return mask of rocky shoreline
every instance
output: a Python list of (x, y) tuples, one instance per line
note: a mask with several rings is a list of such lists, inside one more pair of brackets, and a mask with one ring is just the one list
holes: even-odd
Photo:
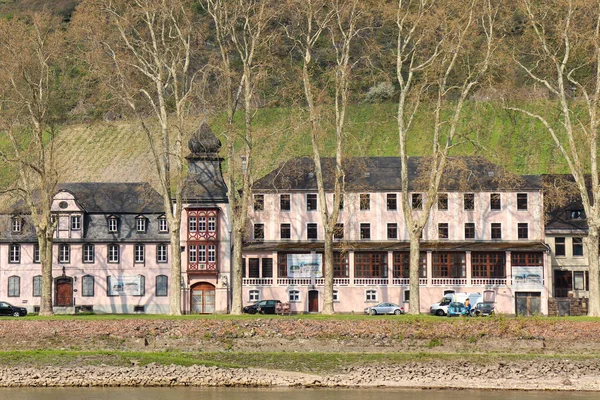
[(101, 366), (65, 367), (0, 367), (0, 387), (173, 387), (177, 386), (234, 387), (272, 387), (325, 388), (343, 387), (348, 388), (371, 388), (375, 387), (404, 388), (523, 390), (586, 391), (600, 391), (600, 360), (575, 361), (557, 360), (522, 362), (504, 362), (482, 365), (466, 362), (437, 360), (425, 362), (410, 362), (402, 365), (364, 366), (347, 368), (341, 373), (326, 375), (300, 373), (259, 369), (210, 367), (202, 366), (165, 366), (154, 364), (126, 367)]

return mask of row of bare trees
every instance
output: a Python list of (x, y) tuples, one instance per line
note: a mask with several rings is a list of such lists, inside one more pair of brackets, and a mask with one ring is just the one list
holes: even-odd
[[(532, 117), (545, 127), (569, 165), (586, 212), (589, 230), (586, 240), (590, 269), (590, 315), (600, 315), (600, 276), (598, 262), (600, 207), (594, 200), (600, 193), (597, 165), (600, 88), (600, 1), (566, 0), (519, 0), (516, 5), (500, 0), (469, 0), (461, 3), (436, 0), (359, 1), (355, 0), (288, 0), (283, 2), (259, 0), (83, 0), (68, 26), (44, 14), (0, 21), (0, 129), (7, 140), (0, 153), (3, 160), (16, 167), (7, 190), (20, 192), (30, 213), (40, 245), (43, 272), (42, 313), (51, 313), (52, 224), (51, 205), (59, 178), (55, 167), (53, 139), (64, 116), (70, 64), (77, 64), (88, 82), (98, 83), (106, 100), (138, 120), (148, 138), (171, 235), (171, 248), (179, 249), (185, 171), (186, 141), (198, 115), (226, 114), (225, 138), (233, 250), (233, 291), (232, 313), (242, 313), (242, 246), (256, 167), (256, 108), (280, 92), (264, 89), (275, 82), (289, 81), (298, 124), (305, 127), (312, 149), (323, 229), (325, 290), (323, 313), (333, 313), (333, 236), (344, 191), (345, 159), (349, 154), (348, 107), (356, 97), (358, 69), (394, 83), (399, 153), (402, 166), (402, 207), (410, 240), (411, 314), (420, 312), (418, 277), (420, 240), (454, 147), (471, 139), (463, 128), (463, 107), (476, 91), (489, 84), (499, 84), (503, 70), (520, 71), (525, 83), (545, 87), (551, 96), (547, 106), (504, 100), (500, 107)], [(414, 214), (410, 205), (407, 142), (416, 136), (429, 143), (428, 165), (421, 183), (424, 194), (423, 211)], [(181, 254), (174, 250), (172, 260), (170, 313), (180, 314)], [(323, 155), (333, 155), (334, 160), (330, 187), (324, 174)], [(426, 115), (426, 129), (413, 123), (417, 115)], [(514, 20), (524, 21), (524, 26), (515, 34)], [(333, 202), (327, 202), (327, 192), (334, 192)], [(334, 143), (333, 151), (326, 149), (325, 143)]]

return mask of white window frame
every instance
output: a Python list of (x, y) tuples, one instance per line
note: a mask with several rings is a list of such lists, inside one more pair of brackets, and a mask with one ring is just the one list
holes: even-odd
[(191, 263), (197, 263), (198, 260), (197, 255), (197, 246), (195, 245), (189, 245), (188, 248), (188, 262)]
[(108, 232), (110, 233), (114, 233), (118, 232), (118, 222), (117, 218), (113, 216), (108, 218)]
[(190, 216), (188, 219), (188, 232), (196, 232), (198, 231), (197, 226), (197, 220), (196, 216)]
[(18, 276), (15, 275), (8, 277), (8, 284), (7, 297), (20, 297), (20, 284), (21, 278)]
[(332, 295), (333, 302), (339, 302), (339, 291), (338, 289), (334, 289)]
[(21, 248), (19, 244), (13, 244), (15, 243), (11, 244), (10, 243), (9, 252), (9, 263), (20, 263), (21, 253)]
[(256, 289), (252, 289), (250, 290), (249, 291), (249, 302), (254, 303), (260, 301), (260, 291)]
[(410, 301), (410, 291), (409, 289), (405, 289), (402, 294), (402, 298), (404, 303), (409, 303)]
[(216, 232), (216, 217), (213, 216), (209, 216), (208, 219), (208, 232)]
[(109, 244), (107, 247), (107, 262), (110, 263), (119, 263), (120, 259), (120, 248), (118, 244)]
[(71, 215), (70, 220), (71, 230), (81, 230), (81, 215)]
[(147, 224), (146, 219), (145, 217), (137, 217), (136, 220), (136, 230), (138, 233), (142, 233), (146, 232), (147, 228)]
[(15, 217), (12, 219), (11, 228), (12, 233), (21, 233), (22, 231), (22, 219), (19, 217)]
[(158, 220), (158, 229), (159, 233), (164, 233), (168, 232), (168, 225), (166, 217), (160, 217)]
[[(94, 276), (90, 275), (84, 275), (82, 278), (81, 282), (82, 286), (81, 289), (82, 297), (94, 297), (95, 293), (95, 280)], [(91, 281), (91, 288), (88, 286), (90, 286), (89, 281)]]
[(82, 258), (82, 262), (85, 263), (94, 263), (95, 261), (95, 248), (93, 244), (85, 243), (87, 244), (83, 244)]
[(70, 245), (65, 243), (61, 243), (59, 246), (58, 262), (61, 263), (70, 263)]
[(40, 247), (38, 243), (35, 243), (33, 249), (33, 263), (39, 263), (41, 262), (41, 258)]
[(143, 244), (138, 243), (134, 245), (134, 263), (144, 263), (145, 261), (145, 245)]
[(373, 289), (367, 289), (365, 292), (365, 302), (367, 303), (371, 303), (378, 302), (378, 294), (377, 290)]
[(168, 248), (166, 244), (157, 244), (156, 249), (156, 258), (157, 263), (167, 263), (168, 261)]
[(299, 290), (295, 289), (291, 289), (290, 291), (289, 289), (288, 296), (289, 302), (294, 302), (296, 303), (301, 301), (300, 292)]

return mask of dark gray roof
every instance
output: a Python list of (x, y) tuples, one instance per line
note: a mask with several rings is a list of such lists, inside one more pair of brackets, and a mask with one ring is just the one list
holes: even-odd
[(88, 213), (116, 214), (123, 213), (137, 214), (158, 213), (163, 213), (164, 209), (163, 200), (159, 193), (148, 183), (115, 183), (91, 182), (89, 183), (69, 183), (59, 184), (58, 189), (71, 192), (80, 206)]
[[(425, 241), (421, 243), (421, 251), (482, 251), (486, 252), (493, 251), (546, 251), (550, 249), (542, 242), (520, 241), (487, 242), (471, 241)], [(369, 251), (410, 251), (410, 243), (407, 241), (358, 241), (354, 242), (344, 241), (334, 242), (334, 249), (338, 250)], [(316, 251), (323, 250), (325, 244), (321, 241), (305, 242), (254, 242), (244, 244), (244, 250), (249, 251)]]
[(188, 143), (189, 150), (196, 155), (200, 155), (212, 153), (218, 153), (221, 147), (221, 143), (220, 141), (211, 129), (208, 124), (204, 121), (198, 130), (193, 133)]
[[(450, 157), (440, 190), (447, 191), (466, 191), (541, 190), (541, 178), (537, 176), (518, 176), (480, 157)], [(343, 166), (347, 191), (401, 191), (401, 165), (399, 157), (353, 157), (344, 160)], [(262, 178), (255, 182), (254, 189), (259, 191), (280, 190), (317, 190), (317, 183), (314, 174), (314, 164), (312, 158), (304, 157), (289, 160)], [(410, 157), (408, 161), (409, 190), (425, 190), (428, 186), (425, 179), (429, 157)], [(333, 190), (333, 183), (335, 164), (335, 158), (321, 158), (326, 190)]]
[(221, 159), (214, 157), (198, 158), (188, 157), (189, 163), (188, 174), (184, 183), (183, 193), (182, 191), (183, 198), (186, 203), (195, 203), (209, 205), (215, 205), (221, 203), (228, 203), (227, 188), (223, 179), (220, 163)]
[[(574, 184), (574, 180), (571, 174), (549, 174), (543, 176), (544, 192), (544, 206), (546, 219), (545, 224), (545, 229), (547, 233), (565, 233), (586, 234), (588, 227), (587, 220), (578, 213), (584, 209), (578, 189)], [(588, 176), (588, 186), (590, 185)], [(576, 215), (580, 217), (573, 218)]]

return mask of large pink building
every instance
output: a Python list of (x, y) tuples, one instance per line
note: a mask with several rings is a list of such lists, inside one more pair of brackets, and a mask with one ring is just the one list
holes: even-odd
[[(227, 313), (231, 304), (231, 230), (226, 187), (221, 173), (220, 142), (205, 123), (190, 140), (189, 172), (185, 186), (180, 249), (171, 249), (161, 196), (148, 183), (62, 183), (54, 197), (53, 212), (58, 221), (54, 244), (53, 299), (56, 313), (89, 310), (100, 313), (168, 313), (171, 252), (178, 251), (182, 254), (182, 308), (185, 313)], [(420, 282), (421, 312), (429, 312), (429, 306), (449, 292), (480, 292), (496, 303), (497, 312), (512, 314), (548, 314), (549, 299), (554, 295), (585, 296), (585, 263), (579, 257), (566, 270), (563, 255), (582, 256), (577, 245), (584, 230), (566, 233), (567, 224), (543, 225), (545, 220), (541, 176), (511, 176), (495, 165), (478, 158), (453, 158), (444, 179), (422, 238)], [(313, 161), (309, 158), (296, 158), (285, 163), (255, 183), (243, 253), (245, 265), (242, 291), (245, 305), (263, 299), (276, 299), (290, 303), (293, 312), (319, 312), (322, 308), (324, 285), (322, 266), (323, 226), (318, 209), (332, 204), (333, 159), (323, 159), (328, 205), (319, 204)], [(402, 211), (399, 159), (394, 157), (349, 158), (344, 166), (345, 182), (342, 208), (335, 237), (334, 306), (337, 312), (358, 313), (378, 302), (394, 302), (407, 307), (410, 301), (408, 270), (409, 241)], [(36, 237), (27, 212), (17, 205), (0, 217), (0, 299), (35, 311), (40, 305), (41, 275)], [(409, 161), (409, 187), (412, 213), (421, 213), (425, 195), (421, 185), (426, 159), (412, 156)], [(551, 244), (546, 246), (546, 229), (550, 228)], [(574, 247), (564, 252), (565, 240)]]

